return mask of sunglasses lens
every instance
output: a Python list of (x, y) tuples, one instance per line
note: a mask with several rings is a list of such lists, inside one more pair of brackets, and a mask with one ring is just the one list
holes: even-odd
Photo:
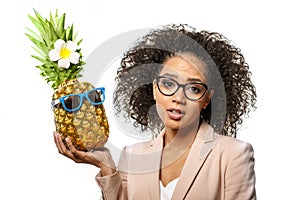
[(76, 95), (71, 95), (73, 96), (69, 96), (64, 99), (64, 103), (66, 108), (70, 110), (72, 110), (77, 109), (80, 105), (80, 96)]
[(88, 97), (90, 101), (91, 102), (95, 104), (99, 104), (103, 101), (104, 97), (103, 95), (104, 95), (102, 91), (100, 89), (97, 89), (93, 90), (88, 93)]

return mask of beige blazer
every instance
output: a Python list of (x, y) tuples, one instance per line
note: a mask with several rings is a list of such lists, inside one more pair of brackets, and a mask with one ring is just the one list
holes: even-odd
[[(256, 199), (253, 149), (251, 145), (233, 138), (224, 136), (214, 133), (213, 128), (206, 123), (202, 123), (188, 156), (172, 196), (172, 200), (180, 200), (184, 199), (193, 200), (243, 200)], [(158, 200), (160, 199), (159, 171), (161, 163), (161, 154), (163, 146), (163, 133), (156, 138), (150, 141), (137, 144), (125, 148), (121, 156), (118, 171), (114, 174), (110, 176), (102, 177), (100, 173), (96, 176), (96, 180), (102, 191), (104, 199), (111, 200), (117, 199)]]

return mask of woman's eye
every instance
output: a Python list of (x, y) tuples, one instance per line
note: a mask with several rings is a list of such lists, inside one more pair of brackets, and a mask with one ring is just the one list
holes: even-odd
[(175, 85), (172, 81), (168, 81), (166, 80), (162, 82), (163, 86), (167, 88), (171, 88), (176, 86)]
[(199, 93), (200, 91), (200, 89), (196, 87), (194, 87), (190, 88), (191, 91), (195, 93)]
[(202, 89), (202, 88), (195, 86), (191, 86), (191, 88), (190, 86), (188, 90), (192, 93), (196, 94), (201, 93)]

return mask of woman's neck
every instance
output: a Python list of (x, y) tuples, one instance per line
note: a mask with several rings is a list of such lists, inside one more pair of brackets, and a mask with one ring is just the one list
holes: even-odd
[(183, 129), (177, 130), (171, 129), (166, 127), (165, 130), (164, 139), (164, 143), (162, 155), (162, 167), (165, 167), (170, 165), (183, 156), (187, 151), (188, 153), (194, 141), (198, 131), (198, 125), (194, 125), (186, 128), (181, 128)]
[(198, 131), (199, 126), (197, 125), (194, 125), (180, 129), (177, 129), (165, 128), (164, 141), (164, 147), (166, 147), (168, 146), (177, 148), (190, 146), (193, 142)]

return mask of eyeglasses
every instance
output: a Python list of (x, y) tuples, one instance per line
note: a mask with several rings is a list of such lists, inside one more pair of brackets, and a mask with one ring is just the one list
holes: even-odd
[(66, 111), (73, 112), (78, 110), (81, 108), (83, 101), (84, 96), (92, 105), (98, 105), (103, 103), (105, 99), (105, 88), (101, 87), (93, 89), (81, 94), (70, 94), (62, 97), (51, 102), (52, 107), (53, 107), (58, 104), (61, 103)]
[(200, 82), (192, 82), (185, 84), (180, 84), (175, 80), (169, 77), (162, 76), (158, 76), (157, 78), (156, 76), (156, 83), (159, 90), (163, 95), (170, 96), (174, 95), (181, 87), (183, 88), (183, 92), (186, 98), (193, 101), (196, 101), (202, 98), (206, 92), (208, 88), (209, 87), (205, 84)]

